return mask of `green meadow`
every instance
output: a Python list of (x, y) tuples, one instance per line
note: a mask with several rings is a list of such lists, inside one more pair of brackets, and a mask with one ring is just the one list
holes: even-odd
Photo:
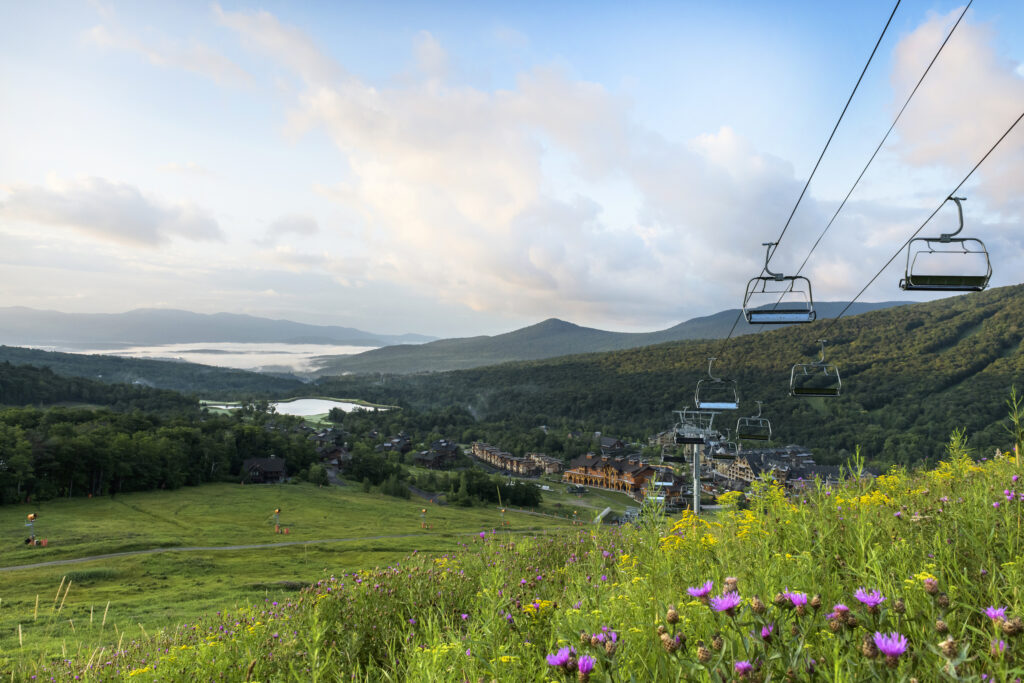
[[(133, 638), (206, 614), (257, 602), (285, 599), (299, 589), (332, 573), (384, 566), (415, 552), (440, 553), (458, 548), (470, 535), (500, 526), (501, 514), (494, 508), (441, 506), (360, 492), (356, 487), (317, 487), (309, 484), (253, 486), (213, 484), (196, 487), (86, 499), (82, 498), (0, 507), (0, 652), (28, 657), (61, 656), (84, 641), (116, 643), (123, 633)], [(516, 532), (566, 527), (565, 521), (510, 510), (506, 513), (507, 529)], [(131, 555), (17, 570), (18, 566), (156, 549), (164, 552)], [(25, 516), (37, 512), (36, 535), (47, 540), (47, 547), (26, 547)], [(280, 523), (289, 533), (274, 533), (273, 509), (281, 508)], [(217, 548), (256, 544), (264, 547), (230, 550)], [(425, 507), (428, 529), (421, 529), (421, 511)], [(186, 546), (203, 550), (175, 551)]]

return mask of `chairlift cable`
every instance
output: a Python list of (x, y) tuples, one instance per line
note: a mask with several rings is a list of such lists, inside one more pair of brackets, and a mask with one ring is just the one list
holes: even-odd
[(907, 107), (917, 91), (973, 2), (973, 0), (969, 1), (924, 71), (889, 128), (870, 157), (850, 189), (817, 239), (814, 243), (796, 272), (799, 276), (810, 257), (832, 225), (854, 191), (902, 116)]
[[(865, 64), (825, 144), (778, 238), (773, 249), (769, 252), (765, 266), (761, 272), (761, 276), (765, 274), (767, 266), (786, 232), (823, 158), (833, 139), (835, 134), (877, 51), (889, 27), (894, 16), (900, 5), (901, 0), (896, 0), (894, 7)], [(743, 313), (740, 309), (727, 337), (723, 341), (719, 355), (721, 355), (732, 336)]]
[(899, 248), (886, 262), (882, 267), (844, 308), (836, 317), (832, 319), (829, 325), (821, 335), (826, 338), (834, 325), (884, 271), (903, 251), (910, 243), (925, 227), (946, 203), (949, 197), (955, 195), (981, 165), (1024, 118), (1023, 111), (1008, 128), (972, 168), (960, 182), (940, 203), (921, 225)]

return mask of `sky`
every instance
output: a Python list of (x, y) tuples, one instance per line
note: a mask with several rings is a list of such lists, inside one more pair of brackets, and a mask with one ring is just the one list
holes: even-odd
[[(0, 305), (102, 314), (155, 307), (258, 315), (390, 333), (414, 332), (444, 337), (502, 333), (552, 317), (603, 329), (645, 332), (742, 304), (745, 283), (764, 266), (763, 242), (777, 239), (891, 11), (892, 2), (494, 2), (248, 3), (25, 2), (0, 1)], [(978, 0), (967, 12), (880, 153), (803, 269), (818, 300), (850, 300), (935, 209), (1024, 109), (1024, 8), (1019, 0)], [(772, 270), (794, 274), (964, 7), (956, 2), (903, 0), (772, 261)], [(992, 254), (994, 286), (1020, 283), (1024, 250), (1024, 129), (1021, 123), (964, 185), (965, 235), (982, 238)], [(912, 299), (897, 286), (905, 263), (899, 256), (862, 298), (869, 301)], [(922, 234), (937, 234), (956, 227), (956, 210), (948, 203)]]

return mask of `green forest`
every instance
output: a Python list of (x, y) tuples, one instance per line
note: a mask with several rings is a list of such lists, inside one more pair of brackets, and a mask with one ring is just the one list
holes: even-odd
[[(738, 382), (741, 404), (738, 416), (756, 413), (755, 401), (764, 401), (764, 415), (773, 422), (775, 444), (799, 443), (813, 449), (820, 463), (839, 463), (860, 445), (876, 467), (934, 461), (941, 455), (943, 443), (954, 429), (966, 428), (972, 447), (984, 451), (1006, 446), (1006, 404), (1012, 385), (1024, 390), (1024, 286), (1020, 285), (842, 318), (829, 329), (825, 358), (839, 367), (843, 380), (843, 394), (837, 399), (795, 399), (788, 396), (790, 367), (818, 359), (817, 340), (833, 323), (824, 321), (721, 341), (674, 342), (630, 350), (590, 354), (441, 373), (403, 376), (344, 376), (319, 381), (321, 394), (358, 396), (366, 400), (403, 406), (408, 414), (448, 407), (452, 423), (431, 425), (439, 430), (464, 430), (508, 449), (547, 448), (557, 454), (568, 430), (592, 431), (639, 440), (673, 426), (673, 411), (692, 405), (696, 382), (706, 375), (708, 356), (717, 356), (715, 374)], [(536, 429), (548, 425), (548, 434)]]

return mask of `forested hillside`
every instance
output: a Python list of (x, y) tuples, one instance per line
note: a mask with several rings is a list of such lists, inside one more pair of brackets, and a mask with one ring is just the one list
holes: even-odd
[(14, 365), (32, 365), (49, 368), (59, 375), (88, 378), (106, 383), (142, 384), (146, 386), (208, 396), (213, 394), (222, 399), (241, 398), (255, 395), (281, 397), (295, 396), (306, 385), (295, 379), (245, 371), (181, 362), (128, 358), (105, 355), (88, 355), (45, 351), (20, 347), (0, 346), (0, 362), (8, 362)]
[[(321, 357), (320, 375), (379, 372), (400, 374), (465, 369), (513, 361), (538, 360), (574, 354), (630, 349), (673, 341), (725, 338), (734, 327), (736, 336), (765, 332), (765, 326), (748, 324), (742, 319), (736, 324), (738, 309), (731, 309), (708, 316), (692, 319), (664, 330), (641, 333), (615, 332), (583, 327), (562, 320), (552, 319), (504, 334), (439, 340), (424, 344), (407, 344), (388, 346), (353, 355)], [(816, 306), (818, 319), (836, 317), (846, 306), (847, 302), (819, 302)], [(854, 303), (849, 310), (850, 315), (905, 304), (901, 302)]]
[(773, 421), (777, 442), (802, 444), (814, 448), (823, 461), (843, 458), (859, 444), (879, 463), (935, 460), (953, 428), (967, 428), (971, 446), (989, 448), (1005, 445), (1005, 403), (1014, 382), (1024, 391), (1024, 286), (1019, 285), (930, 302), (877, 311), (839, 320), (830, 332), (826, 357), (841, 368), (844, 394), (837, 399), (795, 399), (787, 396), (790, 366), (817, 359), (817, 339), (832, 322), (825, 321), (736, 338), (728, 342), (678, 342), (628, 350), (425, 375), (374, 377), (351, 376), (321, 380), (319, 392), (329, 395), (347, 395), (414, 408), (461, 406), (480, 421), (525, 429), (571, 422), (618, 435), (641, 437), (672, 426), (672, 411), (692, 405), (695, 382), (705, 375), (708, 355), (720, 356), (715, 374), (738, 379), (742, 402), (740, 414), (753, 414), (756, 400), (764, 401), (764, 414)]

